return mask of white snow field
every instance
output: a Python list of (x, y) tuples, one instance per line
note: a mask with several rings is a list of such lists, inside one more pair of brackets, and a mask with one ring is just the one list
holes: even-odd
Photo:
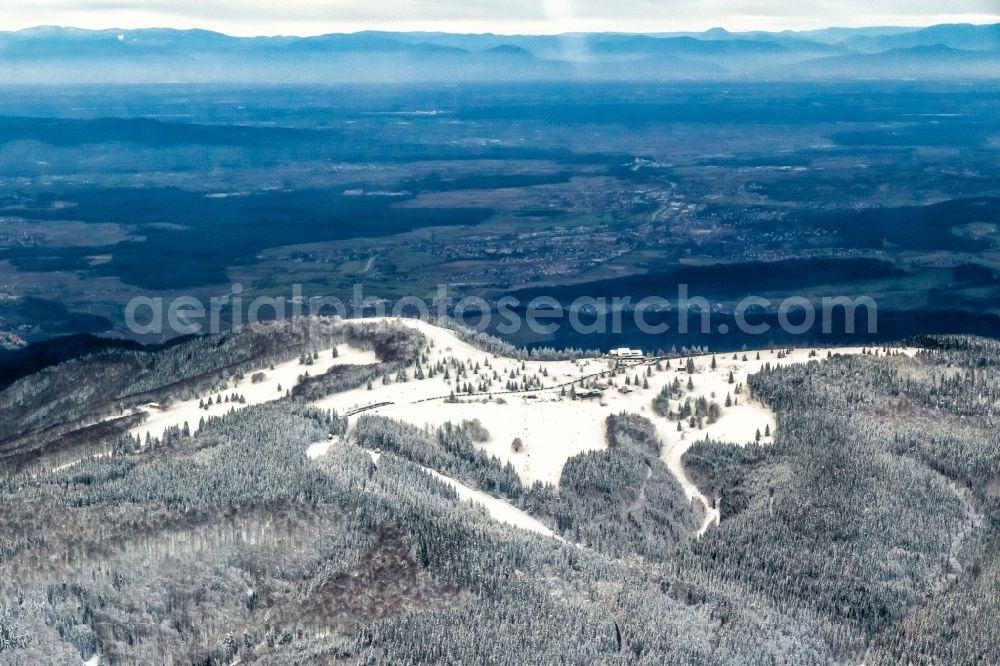
[[(332, 348), (320, 353), (312, 365), (303, 365), (296, 359), (275, 365), (273, 369), (263, 369), (264, 380), (254, 383), (249, 376), (239, 382), (230, 378), (225, 388), (213, 391), (192, 399), (173, 403), (163, 409), (147, 406), (142, 409), (150, 415), (141, 424), (130, 430), (131, 434), (145, 440), (147, 433), (156, 438), (160, 438), (169, 426), (181, 426), (187, 422), (192, 433), (197, 430), (199, 420), (203, 417), (223, 415), (232, 409), (241, 409), (247, 406), (271, 401), (283, 397), (286, 391), (298, 383), (298, 378), (305, 373), (315, 376), (322, 374), (334, 366), (347, 364), (362, 365), (377, 363), (378, 359), (372, 351), (362, 351), (344, 344), (338, 346), (338, 357), (333, 357)], [(245, 403), (226, 401), (226, 397), (235, 392), (245, 398)], [(211, 406), (206, 409), (199, 407), (201, 400), (211, 401)], [(222, 403), (216, 403), (216, 398), (222, 398)]]
[(318, 458), (326, 454), (331, 447), (340, 443), (340, 437), (331, 437), (330, 439), (314, 443), (307, 447), (306, 454), (307, 458), (312, 459)]
[[(686, 359), (674, 359), (657, 372), (653, 361), (627, 361), (628, 371), (613, 377), (598, 377), (609, 372), (616, 361), (602, 358), (555, 362), (521, 361), (487, 354), (458, 339), (452, 331), (419, 320), (399, 319), (399, 323), (419, 329), (430, 341), (429, 364), (463, 362), (469, 369), (469, 377), (456, 382), (452, 370), (450, 378), (412, 379), (387, 385), (379, 384), (329, 396), (316, 404), (345, 414), (377, 404), (363, 413), (383, 415), (422, 427), (478, 419), (490, 434), (482, 449), (513, 465), (524, 483), (540, 481), (558, 486), (563, 465), (571, 455), (606, 448), (605, 419), (613, 413), (630, 412), (646, 416), (653, 422), (664, 445), (662, 458), (683, 488), (689, 500), (701, 502), (706, 511), (700, 534), (720, 518), (714, 500), (704, 497), (684, 471), (681, 458), (694, 442), (707, 438), (744, 445), (754, 440), (759, 429), (762, 443), (772, 442), (776, 428), (773, 412), (750, 397), (745, 389), (747, 375), (758, 371), (767, 363), (782, 365), (825, 359), (828, 354), (862, 354), (862, 347), (797, 349), (780, 357), (777, 351), (745, 352), (715, 355), (717, 369), (711, 369), (712, 354), (693, 357), (695, 372), (690, 376), (686, 370)], [(729, 393), (736, 404), (723, 408), (718, 422), (691, 429), (686, 422), (679, 433), (676, 424), (652, 411), (652, 399), (677, 377), (685, 388), (682, 399), (670, 401), (675, 412), (686, 398), (697, 399), (700, 395), (723, 406)], [(561, 394), (566, 383), (590, 378), (609, 385), (599, 398), (574, 400)], [(501, 379), (493, 381), (492, 394), (456, 395), (457, 403), (448, 400), (456, 385), (491, 377), (495, 370)], [(543, 389), (503, 395), (510, 372), (540, 379)], [(516, 437), (523, 441), (523, 449), (516, 453), (511, 446)], [(640, 379), (623, 393), (626, 376)], [(893, 348), (894, 352), (913, 354), (913, 349)], [(693, 391), (685, 390), (689, 377), (694, 385)], [(735, 395), (736, 385), (743, 385), (742, 395)], [(473, 369), (479, 364), (478, 379)]]
[[(693, 356), (694, 373), (686, 372), (687, 357), (668, 361), (634, 360), (623, 361), (626, 371), (611, 374), (618, 360), (599, 358), (553, 362), (523, 361), (486, 353), (460, 340), (452, 330), (414, 319), (390, 318), (351, 320), (413, 327), (427, 338), (422, 380), (411, 367), (404, 382), (394, 375), (362, 387), (323, 398), (314, 405), (350, 415), (349, 429), (359, 414), (378, 414), (422, 427), (477, 419), (490, 434), (481, 449), (514, 467), (525, 484), (540, 481), (558, 486), (563, 466), (570, 456), (606, 448), (605, 419), (612, 414), (627, 412), (646, 416), (653, 422), (663, 443), (662, 459), (680, 483), (689, 501), (701, 503), (705, 515), (699, 535), (720, 519), (714, 498), (706, 498), (686, 474), (680, 459), (693, 443), (706, 438), (743, 445), (755, 440), (759, 429), (762, 443), (772, 443), (776, 428), (773, 412), (750, 397), (746, 388), (747, 375), (760, 371), (765, 364), (782, 365), (826, 360), (828, 353), (848, 355), (863, 353), (860, 347), (799, 349), (784, 353), (774, 350)], [(131, 431), (135, 435), (160, 437), (168, 426), (182, 426), (186, 421), (194, 432), (201, 417), (281, 398), (305, 371), (315, 376), (338, 364), (377, 364), (376, 354), (340, 344), (337, 357), (322, 351), (313, 365), (303, 366), (295, 359), (265, 371), (264, 381), (253, 383), (247, 378), (222, 390), (163, 408), (146, 407), (149, 418)], [(716, 423), (682, 427), (653, 411), (652, 400), (676, 378), (683, 385), (681, 398), (668, 403), (675, 412), (685, 400), (703, 397), (718, 404), (722, 411)], [(551, 533), (540, 524), (507, 503), (448, 479), (462, 495), (481, 503), (499, 520), (544, 533)], [(583, 396), (581, 382), (603, 386), (598, 396), (572, 398), (570, 385)], [(322, 442), (309, 447), (309, 457), (323, 455), (334, 442)], [(508, 382), (522, 386), (526, 378), (539, 388), (510, 392)], [(245, 397), (245, 403), (226, 403), (223, 398), (235, 391)], [(206, 410), (199, 408), (199, 400), (211, 398), (213, 405)], [(428, 370), (437, 366), (448, 368), (430, 378)], [(893, 353), (913, 354), (914, 349), (895, 347)], [(511, 446), (516, 437), (524, 445), (517, 451)], [(735, 404), (725, 407), (727, 395)], [(472, 396), (462, 391), (472, 385)], [(220, 394), (224, 402), (214, 404)]]

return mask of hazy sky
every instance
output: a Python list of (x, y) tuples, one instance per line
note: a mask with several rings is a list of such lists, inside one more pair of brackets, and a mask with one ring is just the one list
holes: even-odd
[(705, 29), (719, 25), (731, 30), (807, 29), (834, 26), (908, 25), (915, 26), (949, 22), (1000, 23), (1000, 0), (671, 0), (4, 0), (0, 0), (0, 30), (14, 30), (37, 25), (61, 25), (87, 28), (198, 27), (239, 35), (297, 34), (304, 35), (372, 29), (397, 30), (438, 30), (454, 32), (553, 33), (576, 31), (658, 32)]

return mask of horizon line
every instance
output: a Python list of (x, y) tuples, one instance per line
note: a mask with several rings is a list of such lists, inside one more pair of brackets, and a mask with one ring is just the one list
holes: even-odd
[(801, 34), (837, 30), (849, 31), (887, 29), (894, 30), (918, 30), (941, 26), (1000, 26), (1000, 17), (993, 17), (985, 21), (938, 22), (919, 25), (888, 24), (884, 23), (858, 26), (832, 25), (817, 28), (731, 29), (720, 24), (702, 29), (688, 29), (649, 31), (615, 30), (575, 30), (551, 32), (512, 32), (488, 30), (484, 31), (455, 31), (444, 29), (401, 29), (370, 27), (355, 29), (334, 30), (311, 33), (252, 33), (243, 34), (202, 27), (180, 27), (164, 25), (152, 25), (124, 28), (116, 26), (85, 28), (67, 24), (40, 24), (11, 29), (0, 29), (0, 34), (16, 34), (41, 30), (70, 30), (95, 33), (110, 32), (170, 31), (177, 32), (204, 32), (236, 39), (269, 38), (310, 38), (341, 35), (356, 35), (368, 33), (426, 35), (518, 37), (568, 37), (586, 35), (635, 35), (652, 36), (695, 35), (721, 31), (733, 35), (772, 34), (794, 33)]

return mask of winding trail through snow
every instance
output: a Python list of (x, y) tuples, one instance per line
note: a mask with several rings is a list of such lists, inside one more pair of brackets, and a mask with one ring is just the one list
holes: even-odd
[[(720, 520), (720, 512), (715, 503), (705, 496), (689, 477), (682, 461), (683, 456), (694, 443), (693, 439), (676, 441), (669, 445), (665, 443), (661, 458), (681, 486), (688, 500), (692, 502), (697, 501), (704, 507), (705, 514), (696, 533), (699, 538), (714, 524), (717, 525)], [(665, 426), (662, 419), (658, 419), (655, 423), (658, 434), (663, 442), (671, 441), (663, 437), (663, 430)]]

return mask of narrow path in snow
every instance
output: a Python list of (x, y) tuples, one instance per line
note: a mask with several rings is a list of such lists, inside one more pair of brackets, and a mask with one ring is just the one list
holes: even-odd
[(512, 526), (531, 531), (563, 541), (563, 539), (555, 534), (552, 530), (526, 512), (511, 505), (508, 501), (499, 499), (465, 485), (432, 469), (424, 467), (425, 471), (453, 488), (461, 500), (482, 506), (493, 519)]
[[(478, 505), (484, 508), (491, 517), (499, 522), (560, 540), (565, 541), (549, 528), (531, 515), (503, 500), (467, 486), (454, 479), (422, 465), (418, 465), (426, 472), (454, 489), (460, 500)], [(377, 465), (381, 454), (375, 451), (364, 449)], [(329, 443), (323, 442), (326, 447), (325, 452), (329, 447)]]
[(664, 443), (664, 450), (661, 458), (680, 485), (689, 501), (698, 501), (704, 508), (704, 516), (696, 534), (700, 538), (713, 524), (717, 525), (720, 520), (720, 513), (715, 503), (705, 496), (689, 477), (682, 461), (683, 456), (694, 443), (693, 439), (674, 441), (668, 444), (671, 440), (664, 438), (662, 430), (665, 426), (662, 419), (657, 419), (655, 423), (658, 434)]

